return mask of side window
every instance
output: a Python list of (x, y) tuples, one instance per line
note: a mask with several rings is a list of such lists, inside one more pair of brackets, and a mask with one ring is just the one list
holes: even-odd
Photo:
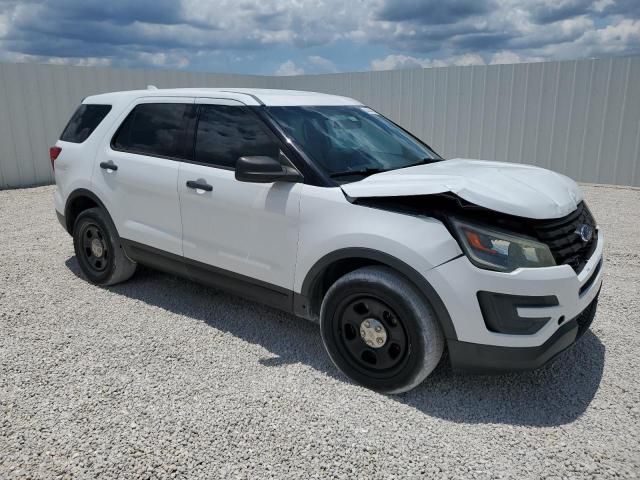
[(61, 141), (76, 143), (82, 143), (88, 138), (111, 110), (111, 105), (87, 104), (82, 104), (76, 110), (61, 135)]
[(147, 155), (172, 158), (187, 158), (188, 154), (185, 141), (187, 125), (193, 114), (194, 108), (192, 104), (167, 103), (146, 103), (137, 105), (129, 114), (113, 138), (112, 145), (114, 149)]
[(246, 108), (238, 106), (214, 105), (201, 105), (196, 137), (195, 162), (226, 168), (234, 168), (238, 158), (242, 156), (270, 156), (278, 159), (279, 149), (277, 141), (261, 122)]

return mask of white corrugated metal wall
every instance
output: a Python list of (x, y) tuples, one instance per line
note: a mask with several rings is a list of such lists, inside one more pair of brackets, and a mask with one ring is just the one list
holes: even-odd
[(0, 189), (52, 182), (47, 149), (56, 139), (74, 109), (83, 97), (93, 93), (138, 88), (153, 84), (159, 87), (182, 86), (241, 86), (311, 90), (351, 96), (375, 108), (421, 137), (447, 158), (467, 157), (535, 164), (558, 171), (584, 182), (640, 186), (640, 57), (491, 66), (478, 66), (282, 77), (207, 74), (160, 70), (126, 70), (84, 67), (68, 67), (25, 64), (0, 64)]

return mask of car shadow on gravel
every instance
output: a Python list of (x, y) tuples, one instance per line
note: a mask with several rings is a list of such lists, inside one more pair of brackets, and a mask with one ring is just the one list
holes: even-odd
[[(489, 423), (536, 426), (555, 426), (572, 422), (586, 410), (598, 389), (603, 374), (605, 347), (593, 332), (587, 332), (578, 343), (560, 355), (551, 363), (535, 371), (500, 375), (482, 376), (454, 372), (445, 360), (420, 386), (409, 393), (387, 397), (410, 406), (428, 415), (460, 423)], [(112, 292), (181, 315), (199, 320), (216, 329), (227, 332), (246, 341), (260, 345), (274, 355), (259, 361), (262, 366), (273, 368), (291, 364), (302, 363), (341, 381), (350, 382), (333, 365), (324, 350), (317, 325), (253, 302), (177, 277), (141, 267), (130, 281), (108, 288)], [(84, 279), (74, 256), (64, 262), (74, 274)]]

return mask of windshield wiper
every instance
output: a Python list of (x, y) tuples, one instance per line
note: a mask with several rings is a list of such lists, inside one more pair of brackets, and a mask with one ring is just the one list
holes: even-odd
[(347, 176), (360, 175), (364, 176), (373, 174), (380, 173), (387, 171), (386, 169), (378, 168), (369, 168), (371, 167), (357, 170), (351, 170), (340, 172), (331, 173), (329, 176), (332, 178)]

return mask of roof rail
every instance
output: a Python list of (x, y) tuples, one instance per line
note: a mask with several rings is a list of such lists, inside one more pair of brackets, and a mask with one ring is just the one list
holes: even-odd
[(229, 93), (240, 94), (246, 95), (252, 98), (261, 106), (265, 106), (265, 104), (256, 95), (245, 92), (236, 91), (232, 90), (221, 90), (221, 92)]

